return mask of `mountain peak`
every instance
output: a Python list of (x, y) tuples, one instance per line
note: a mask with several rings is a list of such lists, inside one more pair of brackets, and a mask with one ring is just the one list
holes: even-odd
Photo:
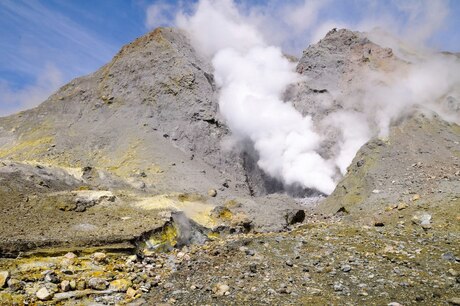
[(128, 54), (134, 50), (143, 49), (148, 48), (150, 44), (154, 44), (157, 46), (162, 46), (166, 48), (170, 48), (173, 44), (179, 40), (184, 40), (185, 36), (184, 32), (180, 30), (175, 28), (165, 27), (159, 27), (148, 33), (138, 38), (122, 47), (115, 57), (124, 56), (122, 55)]
[(391, 49), (382, 47), (372, 42), (365, 33), (343, 29), (332, 29), (317, 44), (311, 45), (305, 49), (297, 67), (297, 72), (309, 77), (313, 87), (331, 87), (331, 85), (338, 85), (344, 78), (344, 74), (353, 74), (356, 69), (366, 68), (375, 69), (391, 69), (392, 63), (396, 60)]

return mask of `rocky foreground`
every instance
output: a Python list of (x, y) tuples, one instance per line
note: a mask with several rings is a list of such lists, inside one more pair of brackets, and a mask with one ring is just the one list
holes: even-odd
[(460, 305), (459, 237), (458, 232), (451, 233), (441, 226), (429, 229), (416, 218), (407, 219), (401, 207), (401, 217), (398, 226), (390, 227), (379, 224), (372, 226), (356, 226), (345, 223), (338, 218), (326, 219), (310, 216), (307, 224), (297, 226), (286, 232), (262, 234), (245, 234), (216, 237), (203, 245), (194, 245), (164, 253), (141, 254), (115, 253), (108, 251), (93, 252), (89, 249), (82, 251), (50, 256), (37, 255), (18, 259), (1, 259), (0, 264), (0, 285), (4, 288), (0, 293), (1, 303), (13, 305), (232, 305), (447, 305)]

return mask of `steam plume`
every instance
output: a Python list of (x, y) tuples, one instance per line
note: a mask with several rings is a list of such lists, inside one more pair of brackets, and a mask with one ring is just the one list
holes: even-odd
[[(241, 139), (251, 139), (260, 157), (258, 163), (259, 167), (272, 177), (281, 178), (286, 185), (299, 184), (305, 187), (313, 188), (325, 193), (331, 193), (336, 185), (333, 180), (334, 168), (316, 152), (321, 142), (321, 137), (313, 131), (313, 125), (310, 117), (303, 117), (292, 105), (281, 100), (282, 95), (288, 85), (298, 80), (299, 76), (294, 72), (295, 66), (286, 59), (279, 48), (266, 45), (260, 33), (251, 25), (242, 23), (242, 19), (233, 3), (229, 1), (212, 2), (208, 1), (201, 1), (194, 16), (180, 19), (180, 24), (188, 29), (199, 45), (213, 55), (216, 82), (221, 89), (220, 96), (220, 110), (235, 136)], [(203, 32), (205, 24), (211, 20), (217, 20), (218, 26), (205, 27), (210, 30)]]
[[(262, 23), (253, 20), (254, 15), (242, 15), (232, 0), (215, 1), (200, 0), (192, 17), (182, 14), (177, 17), (177, 26), (187, 29), (197, 49), (212, 59), (216, 81), (220, 89), (220, 110), (236, 139), (251, 140), (259, 156), (258, 166), (269, 175), (280, 180), (287, 185), (298, 185), (328, 194), (332, 192), (339, 176), (344, 174), (359, 148), (373, 136), (387, 137), (392, 124), (417, 111), (437, 113), (447, 120), (460, 123), (459, 109), (460, 65), (457, 57), (429, 53), (425, 54), (409, 52), (392, 38), (386, 40), (404, 60), (390, 70), (362, 70), (354, 83), (344, 90), (332, 93), (332, 99), (341, 105), (337, 110), (331, 106), (326, 117), (314, 124), (311, 117), (300, 114), (289, 101), (283, 101), (282, 97), (288, 85), (306, 80), (294, 72), (295, 65), (287, 60), (280, 48), (268, 44), (262, 31), (256, 27)], [(335, 141), (334, 151), (329, 154), (320, 154), (322, 146), (327, 137), (325, 131), (331, 128), (338, 130), (339, 137)], [(374, 33), (374, 39), (382, 41), (382, 36)], [(426, 27), (421, 29), (425, 33), (430, 32)], [(317, 14), (311, 13), (312, 18), (317, 18)], [(424, 33), (420, 38), (427, 39)], [(441, 22), (436, 19), (435, 26)], [(307, 27), (310, 22), (303, 22)]]

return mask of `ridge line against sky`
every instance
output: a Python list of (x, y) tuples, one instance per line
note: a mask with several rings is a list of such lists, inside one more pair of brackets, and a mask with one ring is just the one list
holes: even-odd
[[(109, 61), (122, 46), (158, 26), (174, 25), (177, 13), (184, 11), (190, 13), (195, 5), (190, 1), (177, 1), (117, 0), (105, 1), (81, 0), (77, 1), (55, 0), (1, 0), (0, 5), (0, 116), (35, 106), (42, 102), (54, 91), (73, 78), (91, 73)], [(281, 45), (286, 52), (299, 55), (302, 49), (321, 38), (332, 27), (345, 27), (357, 30), (368, 30), (378, 25), (385, 30), (422, 42), (436, 49), (460, 53), (460, 1), (452, 0), (372, 0), (293, 0), (289, 1), (275, 0), (257, 1), (236, 1), (238, 8), (249, 22), (262, 29), (270, 44)]]

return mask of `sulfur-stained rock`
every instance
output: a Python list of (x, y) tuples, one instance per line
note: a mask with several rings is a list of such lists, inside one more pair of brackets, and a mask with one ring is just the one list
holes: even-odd
[(230, 287), (227, 284), (223, 283), (219, 283), (214, 286), (213, 285), (212, 292), (217, 296), (219, 296), (228, 295), (230, 291)]
[(80, 212), (84, 212), (88, 208), (106, 201), (110, 202), (114, 202), (116, 198), (111, 191), (103, 191), (83, 190), (73, 192), (75, 196), (74, 201), (76, 205), (75, 211)]
[(70, 290), (75, 290), (77, 286), (77, 284), (75, 280), (72, 280), (69, 282)]
[(67, 212), (68, 211), (72, 211), (76, 209), (77, 208), (77, 204), (73, 202), (68, 202), (62, 201), (64, 202), (59, 202), (57, 205), (57, 207), (59, 210)]
[(110, 281), (109, 289), (118, 292), (125, 292), (132, 286), (132, 282), (130, 280), (124, 279), (118, 279), (111, 282)]
[(82, 290), (86, 289), (87, 285), (85, 281), (86, 280), (80, 280), (76, 282), (76, 289), (78, 290)]
[(23, 289), (26, 283), (17, 279), (11, 278), (7, 281), (9, 289), (13, 292), (15, 292)]
[(0, 271), (0, 288), (1, 288), (5, 287), (10, 276), (10, 275), (9, 271)]
[(425, 228), (429, 228), (431, 225), (431, 221), (432, 217), (431, 214), (430, 214), (426, 212), (417, 212), (412, 218), (412, 222)]
[(44, 278), (45, 282), (54, 283), (56, 283), (55, 284), (60, 282), (60, 280), (56, 273), (53, 271), (48, 271), (45, 276)]
[(131, 287), (127, 289), (126, 294), (126, 298), (128, 299), (132, 299), (136, 296), (137, 292), (137, 290), (136, 290)]
[(214, 189), (209, 189), (208, 192), (208, 196), (212, 197), (216, 197), (217, 195), (217, 191)]
[(77, 261), (77, 256), (73, 253), (67, 253), (63, 258), (61, 261), (61, 266), (64, 267), (68, 267), (76, 263)]

